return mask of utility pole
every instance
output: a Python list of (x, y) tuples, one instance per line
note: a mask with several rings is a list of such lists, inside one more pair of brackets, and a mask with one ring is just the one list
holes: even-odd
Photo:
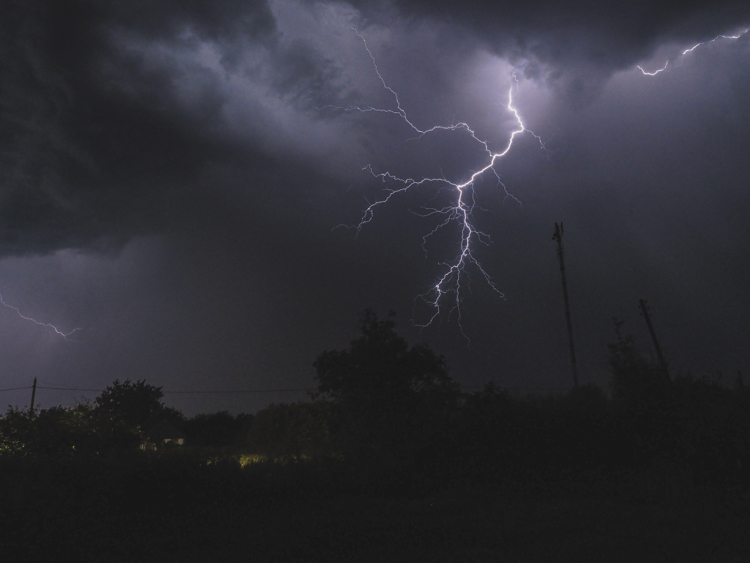
[(33, 416), (34, 410), (35, 395), (36, 391), (37, 382), (37, 378), (35, 377), (33, 382), (32, 389), (31, 401), (29, 409), (29, 412), (30, 416)]
[(564, 260), (564, 248), (562, 240), (563, 234), (563, 222), (559, 224), (555, 223), (555, 231), (552, 237), (557, 243), (557, 255), (560, 267), (563, 295), (564, 299), (566, 323), (569, 341), (570, 360), (574, 383), (574, 387), (578, 387), (578, 382), (577, 367), (574, 344), (571, 318), (566, 278)]
[(668, 369), (659, 344), (655, 331), (652, 324), (647, 305), (647, 302), (643, 299), (639, 299), (639, 305), (642, 313), (647, 325), (655, 350), (660, 368), (666, 376), (668, 374)]

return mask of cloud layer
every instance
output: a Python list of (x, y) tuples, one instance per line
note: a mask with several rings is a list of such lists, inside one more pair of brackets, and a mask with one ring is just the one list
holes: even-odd
[[(584, 2), (315, 2), (303, 1), (48, 2), (5, 2), (0, 9), (0, 221), (1, 293), (26, 312), (66, 325), (86, 327), (76, 344), (40, 342), (18, 328), (16, 317), (1, 318), (7, 356), (17, 372), (108, 384), (113, 377), (164, 377), (156, 384), (201, 386), (207, 373), (226, 386), (309, 384), (310, 364), (323, 348), (345, 346), (358, 311), (368, 306), (399, 311), (402, 330), (446, 353), (459, 381), (475, 385), (494, 377), (502, 384), (555, 386), (568, 377), (558, 276), (550, 235), (555, 222), (566, 222), (571, 290), (581, 361), (594, 381), (606, 380), (602, 356), (614, 316), (637, 319), (637, 298), (650, 298), (674, 361), (687, 366), (742, 365), (739, 342), (749, 336), (739, 321), (750, 305), (742, 287), (750, 272), (746, 151), (750, 143), (750, 37), (712, 43), (681, 58), (684, 48), (750, 25), (747, 2), (686, 3), (636, 2), (620, 7)], [(493, 174), (476, 183), (476, 222), (493, 240), (476, 251), (507, 298), (504, 302), (475, 275), (463, 309), (472, 348), (468, 348), (449, 309), (436, 327), (420, 332), (409, 324), (423, 314), (413, 297), (428, 290), (455, 254), (455, 231), (447, 228), (423, 246), (423, 236), (437, 225), (422, 211), (449, 203), (454, 194), (437, 183), (396, 199), (359, 233), (336, 225), (356, 225), (367, 203), (383, 197), (389, 187), (365, 170), (461, 180), (487, 156), (467, 134), (437, 135), (414, 142), (414, 132), (395, 114), (350, 111), (354, 106), (397, 109), (393, 93), (383, 86), (362, 40), (351, 28), (359, 29), (385, 81), (418, 128), (467, 121), (494, 150), (504, 146), (516, 121), (506, 108), (510, 87), (525, 123), (545, 140), (546, 152), (533, 137), (520, 137), (511, 156), (496, 167), (500, 178), (521, 203), (507, 196)], [(641, 75), (635, 64), (658, 68), (668, 59), (670, 69), (654, 78)], [(705, 344), (710, 353), (690, 355)]]

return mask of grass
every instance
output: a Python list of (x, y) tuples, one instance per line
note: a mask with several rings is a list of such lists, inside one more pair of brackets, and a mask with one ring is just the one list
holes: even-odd
[(406, 489), (365, 486), (337, 460), (277, 464), (259, 459), (242, 467), (238, 462), (217, 460), (209, 466), (203, 459), (187, 455), (153, 456), (145, 454), (98, 459), (56, 460), (0, 458), (0, 552), (13, 562), (34, 561), (160, 562), (251, 561), (462, 562), (669, 561), (750, 561), (750, 499), (747, 488), (669, 487), (670, 480), (648, 472), (634, 473), (613, 481), (603, 479), (509, 482), (498, 479), (475, 485), (454, 482), (410, 495)]

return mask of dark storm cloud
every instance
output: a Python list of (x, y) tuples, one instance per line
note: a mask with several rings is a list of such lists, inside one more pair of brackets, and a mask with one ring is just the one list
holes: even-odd
[[(230, 72), (246, 45), (273, 45), (276, 35), (274, 19), (267, 5), (261, 2), (52, 2), (4, 2), (0, 16), (0, 63), (4, 69), (0, 97), (2, 109), (2, 154), (0, 164), (0, 254), (45, 253), (59, 248), (119, 245), (133, 235), (162, 229), (168, 200), (184, 196), (186, 187), (208, 162), (227, 160), (236, 152), (232, 144), (213, 135), (224, 99), (216, 86), (218, 73), (151, 63), (147, 51), (137, 46), (155, 44), (188, 49), (203, 41), (211, 41), (218, 52), (221, 66)], [(186, 73), (192, 73), (190, 104), (180, 103), (177, 81)]]
[(741, 0), (670, 2), (658, 0), (639, 0), (615, 3), (609, 2), (537, 0), (526, 1), (502, 0), (472, 0), (457, 2), (450, 0), (398, 0), (376, 3), (354, 0), (354, 4), (374, 21), (392, 18), (407, 18), (417, 21), (425, 19), (450, 25), (455, 33), (454, 42), (480, 39), (495, 52), (524, 68), (528, 77), (545, 79), (571, 98), (583, 95), (589, 100), (613, 72), (631, 67), (648, 56), (663, 43), (673, 41), (678, 42), (705, 41), (750, 22), (750, 4)]
[[(134, 235), (164, 231), (175, 206), (203, 197), (198, 182), (205, 172), (222, 166), (237, 167), (256, 173), (276, 167), (273, 155), (284, 154), (283, 174), (325, 143), (353, 146), (341, 131), (306, 132), (299, 114), (312, 113), (308, 120), (337, 120), (337, 114), (316, 112), (314, 107), (367, 99), (342, 77), (337, 55), (311, 40), (310, 25), (320, 25), (321, 6), (343, 11), (344, 4), (277, 5), (287, 17), (305, 22), (283, 32), (268, 3), (235, 1), (95, 2), (79, 0), (68, 2), (4, 2), (0, 16), (0, 62), (5, 70), (0, 91), (2, 111), (2, 152), (0, 156), (0, 254), (44, 253), (67, 247), (117, 247)], [(590, 100), (611, 73), (643, 59), (661, 42), (679, 38), (706, 39), (748, 20), (747, 3), (728, 2), (705, 9), (701, 3), (673, 6), (647, 1), (616, 8), (605, 4), (536, 2), (402, 2), (377, 4), (354, 2), (363, 15), (353, 12), (342, 20), (364, 25), (385, 18), (394, 23), (393, 49), (405, 49), (415, 58), (423, 43), (440, 49), (437, 58), (423, 54), (424, 64), (407, 74), (392, 66), (393, 78), (410, 76), (434, 92), (450, 92), (465, 63), (483, 42), (534, 77), (549, 80), (577, 99)], [(413, 102), (413, 115), (446, 101), (436, 96)], [(362, 124), (356, 141), (364, 147), (379, 143), (376, 132), (366, 132)], [(420, 20), (435, 28), (438, 40), (413, 28)], [(359, 60), (364, 73), (372, 74), (366, 59)]]
[[(21, 385), (33, 376), (77, 386), (103, 387), (114, 378), (143, 378), (171, 389), (307, 387), (311, 380), (311, 363), (321, 350), (344, 347), (356, 334), (356, 313), (367, 306), (399, 312), (399, 330), (414, 340), (427, 340), (450, 359), (452, 374), (464, 385), (480, 385), (489, 379), (511, 386), (560, 386), (569, 380), (564, 321), (551, 227), (564, 220), (571, 296), (582, 379), (607, 383), (603, 361), (614, 315), (629, 320), (627, 331), (638, 330), (637, 298), (649, 298), (666, 348), (686, 362), (744, 367), (747, 259), (748, 95), (748, 34), (738, 41), (718, 41), (689, 55), (657, 77), (642, 76), (635, 64), (660, 65), (695, 43), (748, 25), (747, 3), (686, 4), (632, 3), (626, 5), (538, 2), (318, 2), (283, 0), (265, 2), (50, 2), (5, 2), (0, 10), (0, 291), (23, 311), (69, 328), (84, 327), (71, 342), (40, 338), (39, 328), (0, 308), (0, 351)], [(333, 227), (356, 224), (368, 202), (384, 197), (391, 184), (379, 182), (368, 171), (459, 179), (485, 163), (486, 155), (465, 132), (433, 134), (413, 143), (414, 131), (395, 114), (343, 111), (353, 105), (395, 109), (394, 96), (380, 82), (363, 43), (350, 28), (358, 28), (409, 118), (421, 128), (466, 121), (495, 149), (505, 146), (516, 121), (506, 107), (514, 69), (520, 73), (513, 100), (526, 124), (545, 140), (547, 151), (530, 135), (519, 136), (495, 170), (521, 204), (507, 197), (491, 173), (476, 182), (475, 220), (493, 240), (474, 251), (507, 299), (500, 298), (475, 271), (461, 308), (468, 348), (449, 305), (431, 328), (420, 331), (410, 323), (424, 313), (415, 297), (429, 290), (456, 254), (456, 232), (447, 227), (422, 246), (436, 219), (423, 211), (456, 201), (445, 185), (430, 185), (392, 198), (360, 232)], [(232, 409), (248, 408), (244, 398), (235, 398)], [(285, 399), (268, 396), (251, 404)]]
[(273, 85), (278, 92), (282, 93), (287, 101), (311, 109), (322, 106), (333, 100), (337, 100), (343, 93), (333, 85), (339, 73), (338, 69), (327, 59), (315, 50), (305, 41), (296, 39), (283, 49), (280, 49), (275, 60), (277, 67)]

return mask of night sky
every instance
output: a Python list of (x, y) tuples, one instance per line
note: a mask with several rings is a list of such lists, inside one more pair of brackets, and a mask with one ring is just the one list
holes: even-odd
[[(645, 355), (653, 352), (637, 299), (645, 298), (672, 371), (733, 381), (738, 369), (750, 375), (750, 37), (750, 3), (634, 1), (613, 9), (607, 2), (406, 1), (342, 2), (216, 0), (4, 1), (0, 10), (0, 292), (7, 307), (0, 307), (0, 389), (38, 385), (100, 390), (116, 379), (143, 379), (168, 391), (305, 389), (314, 385), (312, 362), (323, 350), (344, 348), (358, 333), (358, 313), (370, 306), (382, 315), (394, 309), (399, 333), (446, 356), (451, 375), (468, 391), (490, 382), (527, 392), (572, 386), (561, 287), (553, 233), (555, 222), (564, 222), (567, 274), (581, 381), (608, 387), (607, 344), (615, 339), (613, 316), (624, 321), (623, 332), (634, 334)], [(430, 327), (419, 328), (434, 312), (419, 296), (430, 291), (460, 254), (461, 227), (454, 221), (423, 242), (446, 217), (429, 212), (456, 203), (453, 186), (488, 164), (487, 154), (465, 130), (439, 131), (419, 139), (397, 111), (396, 99), (380, 80), (361, 38), (365, 39), (383, 79), (417, 129), (466, 122), (494, 153), (504, 150), (517, 123), (507, 104), (511, 86), (514, 106), (530, 132), (515, 136), (511, 151), (473, 183), (473, 225), (488, 236), (471, 247), (498, 293), (472, 263), (463, 272), (460, 311), (452, 293)], [(165, 394), (165, 402), (189, 415), (220, 410), (253, 412), (272, 402), (303, 400), (305, 391), (256, 394)], [(356, 228), (368, 206), (400, 185), (373, 177), (387, 171), (401, 178), (443, 178), (392, 196), (358, 232)], [(37, 401), (43, 408), (97, 396), (96, 392), (38, 390)], [(29, 390), (0, 393), (0, 405), (28, 405)], [(22, 318), (20, 314), (54, 326), (69, 337)], [(353, 107), (389, 110), (358, 112)]]

